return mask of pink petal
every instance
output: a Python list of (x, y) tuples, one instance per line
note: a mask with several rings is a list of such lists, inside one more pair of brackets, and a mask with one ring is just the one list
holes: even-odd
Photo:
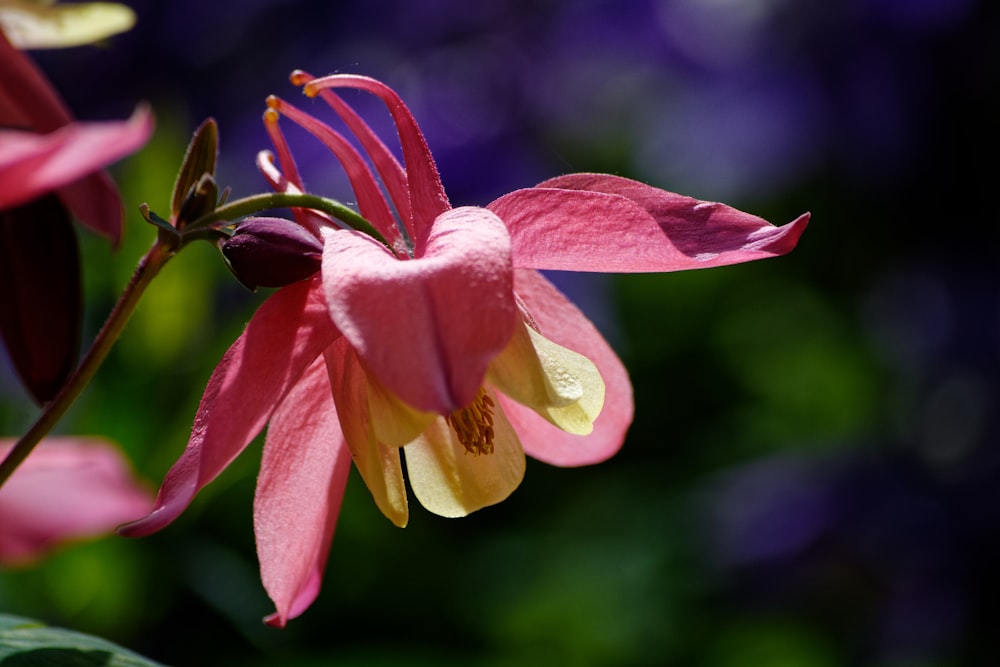
[(265, 620), (270, 625), (281, 627), (308, 608), (318, 594), (351, 466), (351, 456), (341, 432), (324, 361), (317, 357), (298, 383), (290, 389), (270, 420), (264, 448), (254, 505), (254, 525), (262, 581), (277, 611)]
[(152, 132), (153, 120), (148, 108), (140, 106), (129, 120), (87, 123), (73, 123), (47, 134), (0, 130), (0, 208), (9, 208), (33, 200), (48, 192), (58, 190), (63, 201), (82, 222), (96, 231), (117, 241), (121, 231), (122, 207), (117, 191), (108, 177), (98, 170), (138, 149), (146, 142)]
[(662, 272), (727, 265), (785, 254), (794, 248), (809, 219), (809, 213), (784, 226), (775, 227), (763, 219), (721, 204), (701, 201), (655, 188), (633, 180), (604, 174), (573, 174), (545, 181), (536, 187), (513, 192), (494, 201), (487, 207), (504, 220), (510, 230), (515, 266), (522, 268), (607, 272)]
[(79, 180), (70, 183), (59, 190), (59, 197), (78, 220), (85, 226), (110, 240), (116, 248), (119, 243), (123, 232), (124, 209), (118, 189), (107, 173), (101, 171), (90, 174)]
[[(52, 437), (44, 440), (0, 489), (0, 563), (25, 562), (40, 556), (59, 542), (110, 533), (116, 525), (148, 512), (152, 505), (151, 493), (134, 480), (126, 461), (117, 449), (105, 441), (89, 438)], [(0, 439), (0, 459), (6, 456), (15, 441)]]
[(242, 334), (229, 349), (212, 374), (195, 418), (192, 434), (185, 452), (166, 475), (151, 515), (120, 528), (120, 534), (135, 537), (147, 535), (163, 528), (181, 514), (199, 490), (213, 480), (245, 447), (262, 429), (276, 407), (290, 389), (298, 382), (304, 371), (336, 337), (337, 333), (330, 322), (317, 279), (287, 286), (273, 295), (257, 311)]
[(26, 55), (12, 45), (0, 30), (0, 127), (23, 129), (44, 133), (50, 132), (73, 121), (70, 112), (44, 75)]
[(576, 466), (597, 463), (607, 459), (620, 449), (633, 417), (632, 387), (625, 368), (615, 353), (588, 319), (537, 271), (518, 269), (515, 273), (515, 289), (519, 298), (523, 301), (542, 335), (556, 343), (584, 355), (596, 365), (605, 383), (604, 405), (591, 434), (584, 436), (571, 435), (550, 424), (531, 409), (500, 394), (499, 399), (508, 419), (515, 428), (528, 455), (545, 462), (560, 466)]
[(419, 252), (431, 229), (431, 223), (450, 207), (434, 161), (425, 139), (409, 109), (396, 92), (381, 82), (364, 76), (340, 74), (314, 79), (305, 86), (305, 93), (314, 95), (323, 89), (342, 87), (365, 90), (379, 97), (387, 106), (394, 120), (401, 142), (406, 171), (410, 205), (412, 212), (410, 231), (415, 245)]
[(424, 255), (413, 260), (398, 260), (383, 246), (363, 234), (347, 231), (326, 231), (322, 271), (324, 288), (332, 319), (357, 352), (369, 372), (405, 402), (418, 410), (447, 414), (470, 403), (481, 386), (486, 368), (511, 337), (517, 311), (511, 290), (512, 277), (507, 234), (501, 221), (483, 208), (459, 208), (444, 213), (435, 222)]

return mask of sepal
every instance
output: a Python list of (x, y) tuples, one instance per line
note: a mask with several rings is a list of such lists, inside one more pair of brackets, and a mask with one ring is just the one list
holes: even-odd
[(214, 119), (208, 118), (196, 130), (188, 147), (174, 186), (171, 203), (171, 220), (178, 229), (183, 228), (184, 224), (213, 210), (217, 204), (218, 190), (214, 180), (214, 175), (218, 157), (218, 125)]

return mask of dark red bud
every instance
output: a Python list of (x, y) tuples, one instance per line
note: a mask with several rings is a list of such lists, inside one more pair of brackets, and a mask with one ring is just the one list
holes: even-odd
[(241, 223), (232, 237), (221, 241), (220, 247), (232, 271), (239, 281), (253, 291), (258, 287), (281, 287), (308, 278), (320, 269), (322, 252), (322, 242), (294, 221), (278, 218), (253, 218)]
[(34, 398), (41, 404), (52, 399), (75, 367), (79, 351), (82, 306), (79, 249), (69, 213), (57, 196), (50, 194), (18, 207), (0, 212), (0, 330), (14, 366)]

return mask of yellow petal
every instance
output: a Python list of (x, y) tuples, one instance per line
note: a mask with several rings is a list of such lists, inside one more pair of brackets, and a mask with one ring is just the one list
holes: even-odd
[(593, 431), (593, 423), (603, 408), (605, 385), (596, 366), (586, 357), (552, 342), (522, 322), (516, 330), (511, 342), (494, 361), (488, 372), (487, 379), (502, 393), (530, 408), (554, 425), (571, 434), (586, 435)]
[(390, 447), (398, 447), (403, 446), (417, 438), (438, 416), (433, 413), (419, 411), (409, 406), (385, 388), (372, 377), (368, 375), (368, 405), (375, 436), (378, 441)]
[(347, 439), (354, 462), (379, 509), (397, 527), (405, 527), (408, 521), (408, 506), (399, 450), (395, 447), (388, 447), (379, 443), (373, 436), (362, 440)]
[(59, 5), (49, 2), (22, 0), (0, 2), (0, 27), (14, 46), (23, 49), (55, 48), (77, 46), (97, 42), (111, 36), (131, 29), (136, 21), (135, 13), (127, 6), (115, 3), (105, 2), (78, 3)]
[(403, 450), (411, 487), (419, 502), (429, 511), (444, 517), (461, 517), (481, 508), (503, 501), (521, 482), (525, 469), (525, 455), (518, 437), (498, 406), (494, 414), (494, 450), (492, 454), (473, 455), (467, 452), (443, 417), (436, 419), (421, 436)]
[(327, 363), (332, 388), (344, 437), (357, 468), (380, 510), (395, 526), (404, 527), (408, 521), (408, 506), (399, 448), (382, 445), (376, 437), (369, 414), (366, 375), (352, 349), (334, 349), (347, 347), (346, 341), (342, 339), (326, 352)]

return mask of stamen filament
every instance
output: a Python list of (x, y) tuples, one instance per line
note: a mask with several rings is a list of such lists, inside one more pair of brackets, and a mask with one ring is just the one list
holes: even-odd
[(395, 219), (371, 171), (360, 154), (346, 139), (342, 134), (279, 97), (271, 95), (267, 100), (268, 107), (286, 117), (314, 136), (332, 152), (342, 166), (356, 195), (361, 214), (378, 226), (383, 234), (391, 235), (396, 230)]

